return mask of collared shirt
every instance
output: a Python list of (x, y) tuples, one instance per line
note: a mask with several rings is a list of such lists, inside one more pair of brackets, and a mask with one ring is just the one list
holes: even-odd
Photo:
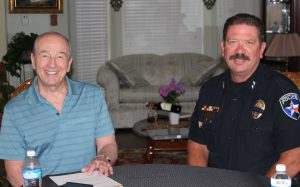
[(207, 145), (209, 152), (209, 165), (212, 167), (252, 172), (264, 175), (279, 158), (280, 153), (300, 146), (300, 141), (299, 137), (300, 131), (299, 110), (299, 91), (295, 85), (287, 78), (261, 64), (255, 72), (246, 82), (238, 84), (231, 81), (229, 71), (208, 81), (201, 89), (199, 98), (192, 117), (192, 124), (189, 135), (190, 139), (201, 144)]
[(104, 98), (99, 88), (94, 85), (71, 80), (66, 77), (68, 87), (68, 91), (64, 101), (62, 111), (58, 112), (52, 105), (37, 92), (35, 86), (39, 78), (36, 77), (31, 87), (7, 103), (5, 107), (0, 136), (0, 158), (7, 160), (24, 160), (27, 149), (34, 149), (41, 164), (43, 176), (53, 174), (78, 171), (89, 163), (93, 159), (96, 154), (96, 139), (114, 133), (114, 131)]

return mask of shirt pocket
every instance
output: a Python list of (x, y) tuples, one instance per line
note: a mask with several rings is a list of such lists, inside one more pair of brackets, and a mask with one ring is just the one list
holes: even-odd
[(274, 149), (274, 144), (272, 126), (272, 122), (271, 122), (264, 118), (259, 118), (261, 119), (253, 119), (248, 121), (250, 122), (245, 122), (241, 123), (241, 125), (239, 129), (239, 148), (242, 152), (244, 154), (249, 154), (253, 156), (262, 154), (263, 155), (272, 153)]
[(206, 144), (209, 150), (212, 151), (214, 150), (214, 146), (216, 141), (217, 130), (217, 126), (216, 121), (218, 113), (217, 111), (202, 111), (201, 118), (200, 116), (199, 126), (203, 126), (200, 128), (203, 128), (206, 142)]

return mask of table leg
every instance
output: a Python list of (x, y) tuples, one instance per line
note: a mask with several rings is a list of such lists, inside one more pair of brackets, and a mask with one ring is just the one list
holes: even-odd
[(145, 163), (153, 163), (153, 156), (154, 152), (153, 141), (150, 139), (148, 139), (148, 145), (145, 156)]
[(145, 163), (153, 163), (153, 160), (155, 152), (160, 151), (186, 151), (187, 149), (187, 140), (154, 140), (150, 138), (148, 140), (148, 145), (145, 156)]

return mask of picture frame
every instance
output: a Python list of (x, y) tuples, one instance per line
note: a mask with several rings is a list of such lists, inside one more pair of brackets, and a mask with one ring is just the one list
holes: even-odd
[(63, 0), (9, 0), (9, 13), (63, 13)]

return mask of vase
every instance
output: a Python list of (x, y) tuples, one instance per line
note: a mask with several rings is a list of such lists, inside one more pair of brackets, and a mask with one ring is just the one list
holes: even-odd
[(180, 118), (179, 113), (169, 112), (169, 123), (172, 125), (178, 125), (179, 123), (179, 116)]

